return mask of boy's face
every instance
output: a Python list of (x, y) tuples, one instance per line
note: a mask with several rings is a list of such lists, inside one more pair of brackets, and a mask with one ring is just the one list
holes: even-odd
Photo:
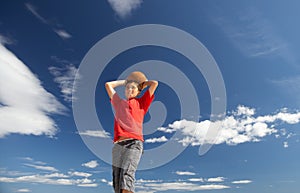
[(134, 82), (130, 82), (126, 84), (125, 87), (125, 96), (127, 99), (135, 97), (139, 94), (138, 83)]

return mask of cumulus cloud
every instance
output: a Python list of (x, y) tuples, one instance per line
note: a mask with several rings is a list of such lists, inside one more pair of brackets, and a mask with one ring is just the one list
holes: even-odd
[(57, 131), (57, 127), (54, 120), (49, 116), (52, 114), (62, 114), (66, 109), (53, 95), (44, 89), (41, 82), (20, 59), (3, 45), (0, 42), (0, 123), (0, 138), (13, 133), (29, 135), (44, 135), (53, 136)]
[(82, 166), (89, 168), (95, 168), (99, 165), (97, 161), (96, 160), (92, 160), (92, 161), (85, 163), (82, 164)]
[(112, 8), (116, 13), (119, 17), (123, 19), (131, 15), (132, 11), (135, 9), (139, 8), (142, 2), (142, 0), (108, 0)]
[(145, 143), (157, 143), (158, 142), (159, 143), (168, 141), (166, 137), (164, 136), (157, 138), (153, 138), (147, 139), (146, 138)]
[(174, 130), (167, 128), (164, 127), (160, 127), (156, 129), (159, 131), (161, 131), (165, 133), (173, 133), (174, 131)]
[[(197, 146), (203, 144), (220, 144), (225, 143), (229, 145), (235, 145), (248, 142), (256, 142), (260, 141), (265, 137), (275, 133), (279, 133), (279, 130), (274, 127), (280, 124), (296, 124), (300, 122), (300, 112), (296, 112), (292, 113), (286, 109), (282, 109), (276, 113), (272, 114), (255, 116), (257, 111), (253, 108), (252, 108), (241, 105), (239, 105), (236, 110), (227, 115), (223, 120), (215, 121), (206, 120), (199, 122), (185, 120), (176, 121), (171, 124), (165, 129), (160, 128), (159, 131), (168, 133), (173, 132), (181, 132), (183, 137), (182, 139), (177, 139), (178, 142), (185, 146), (190, 144), (193, 146)], [(219, 135), (215, 136), (206, 136), (207, 130), (213, 130)]]
[(207, 182), (222, 182), (226, 179), (223, 177), (216, 177), (214, 178), (209, 178), (208, 177)]

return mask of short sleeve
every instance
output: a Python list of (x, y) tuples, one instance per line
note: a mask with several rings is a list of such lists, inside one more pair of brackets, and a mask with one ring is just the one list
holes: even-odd
[(150, 94), (149, 90), (148, 89), (140, 99), (139, 97), (139, 101), (142, 109), (144, 109), (145, 115), (148, 110), (150, 106), (150, 105), (154, 99), (155, 95), (154, 97), (154, 93), (151, 97)]
[(110, 102), (111, 102), (113, 106), (117, 106), (115, 105), (120, 104), (121, 100), (122, 100), (117, 93), (114, 93), (111, 99), (110, 98)]

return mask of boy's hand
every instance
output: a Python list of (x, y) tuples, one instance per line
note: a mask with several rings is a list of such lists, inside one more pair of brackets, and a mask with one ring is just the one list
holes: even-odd
[(143, 82), (139, 84), (138, 87), (139, 91), (141, 91), (148, 86), (144, 84), (146, 83), (144, 82)]
[(158, 85), (158, 81), (152, 80), (147, 80), (143, 82), (144, 83), (139, 84), (139, 86), (141, 89), (142, 90), (148, 86), (149, 86), (150, 97), (151, 96), (152, 96)]

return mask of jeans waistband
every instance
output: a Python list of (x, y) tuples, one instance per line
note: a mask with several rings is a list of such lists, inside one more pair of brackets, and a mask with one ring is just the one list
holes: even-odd
[(114, 143), (122, 146), (135, 142), (136, 141), (141, 141), (137, 139), (127, 139), (125, 140), (124, 140), (116, 142)]

